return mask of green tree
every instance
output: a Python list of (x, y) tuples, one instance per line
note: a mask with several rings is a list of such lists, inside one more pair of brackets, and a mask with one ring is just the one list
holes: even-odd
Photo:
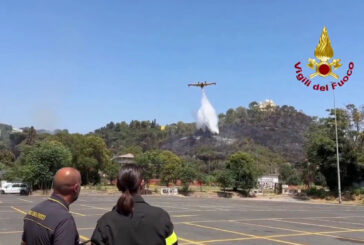
[[(329, 110), (330, 116), (321, 120), (313, 127), (309, 130), (307, 145), (306, 145), (308, 161), (312, 164), (318, 166), (319, 171), (325, 176), (325, 179), (328, 186), (332, 191), (337, 191), (337, 174), (336, 153), (335, 130), (334, 110)], [(352, 185), (356, 181), (360, 180), (360, 167), (357, 160), (358, 156), (350, 128), (350, 118), (346, 110), (337, 109), (337, 123), (339, 148), (340, 166), (341, 182), (343, 189)]]
[(82, 179), (85, 184), (91, 183), (95, 184), (100, 182), (100, 177), (98, 173), (99, 171), (104, 169), (106, 163), (110, 161), (110, 153), (106, 146), (106, 145), (102, 138), (97, 136), (89, 135), (90, 136), (85, 136), (81, 150), (81, 154), (78, 157), (78, 161), (74, 162), (76, 168), (80, 169)]
[(194, 181), (196, 179), (197, 175), (196, 171), (195, 170), (191, 164), (185, 164), (180, 171), (179, 176), (179, 177), (181, 181), (183, 186), (183, 190), (186, 192), (188, 191), (190, 183)]
[(15, 160), (15, 156), (10, 150), (6, 149), (1, 149), (0, 152), (0, 163), (1, 163), (9, 167), (9, 166), (13, 165), (13, 164)]
[(137, 146), (129, 146), (131, 147), (127, 147), (123, 149), (121, 153), (123, 154), (127, 154), (130, 153), (134, 155), (136, 157), (141, 154), (143, 153), (142, 148), (143, 147)]
[(35, 138), (36, 140), (37, 133), (33, 126), (31, 126), (28, 130), (28, 134), (26, 140), (26, 144), (29, 145), (33, 145), (35, 142)]
[(65, 145), (72, 153), (72, 166), (80, 170), (83, 184), (87, 184), (90, 183), (95, 184), (100, 182), (99, 171), (104, 169), (105, 165), (109, 162), (111, 158), (111, 154), (106, 145), (104, 141), (101, 137), (93, 135), (70, 134), (67, 132), (61, 132), (54, 135), (53, 139), (58, 141)]
[(55, 141), (44, 141), (38, 145), (34, 145), (29, 147), (24, 151), (20, 157), (20, 161), (22, 165), (19, 172), (20, 176), (23, 180), (32, 184), (36, 188), (40, 188), (44, 189), (49, 188), (53, 177), (57, 170), (62, 167), (71, 165), (71, 154), (69, 150), (60, 143)]
[(232, 171), (234, 178), (234, 190), (240, 188), (248, 192), (256, 186), (259, 173), (258, 169), (250, 154), (243, 152), (238, 152), (229, 156), (226, 163), (226, 168)]
[(120, 169), (120, 165), (116, 163), (114, 163), (110, 161), (106, 163), (103, 171), (106, 175), (110, 183), (115, 180), (117, 179), (118, 173)]
[(360, 109), (359, 109), (353, 104), (348, 104), (346, 107), (348, 114), (350, 118), (351, 124), (350, 126), (354, 129), (352, 133), (353, 133), (354, 141), (356, 141), (358, 137), (361, 132), (362, 126), (364, 119), (364, 107), (363, 107)]
[(304, 184), (307, 185), (308, 189), (310, 189), (312, 185), (317, 183), (318, 181), (315, 180), (320, 180), (322, 181), (319, 181), (321, 184), (325, 182), (319, 178), (324, 178), (321, 172), (320, 171), (319, 164), (306, 161), (302, 165), (302, 173), (301, 178)]
[(216, 177), (214, 175), (204, 174), (200, 177), (203, 184), (204, 183), (206, 185), (210, 186), (214, 183), (216, 182)]
[(156, 178), (160, 178), (162, 167), (163, 163), (164, 165), (163, 159), (159, 156), (161, 156), (161, 151), (159, 150), (151, 150), (153, 151), (148, 151), (141, 154), (137, 155), (135, 159), (136, 163), (143, 167), (144, 173), (144, 177), (146, 181), (149, 181), (149, 179)]
[(235, 118), (235, 110), (231, 108), (227, 110), (225, 118), (224, 119), (226, 120), (224, 120), (226, 124), (232, 124), (234, 122)]
[(235, 181), (235, 175), (232, 171), (228, 169), (224, 169), (216, 172), (216, 180), (217, 182), (223, 190), (225, 193), (226, 189), (226, 188), (231, 187), (234, 185)]
[(257, 110), (259, 106), (258, 102), (254, 101), (249, 104), (249, 109), (252, 110)]
[(147, 151), (147, 152), (140, 154), (135, 157), (135, 162), (142, 167), (143, 171), (143, 176), (147, 186), (148, 188), (149, 184), (150, 179), (159, 177), (159, 173), (156, 171), (159, 171), (161, 167), (161, 162), (159, 158), (159, 151)]
[(208, 147), (203, 147), (199, 149), (198, 149), (196, 154), (198, 159), (204, 162), (205, 164), (205, 173), (210, 174), (214, 170), (218, 162), (223, 160), (225, 157), (223, 153), (219, 152), (212, 148)]
[(172, 152), (168, 151), (152, 150), (139, 155), (135, 159), (136, 163), (142, 167), (144, 171), (144, 177), (148, 184), (149, 179), (154, 178), (159, 178), (166, 184), (171, 182), (175, 183), (179, 177), (179, 172), (182, 167), (182, 162), (181, 158)]
[(182, 161), (179, 156), (178, 156), (170, 151), (162, 151), (159, 155), (159, 157), (162, 163), (161, 176), (161, 178), (162, 182), (168, 185), (171, 181), (174, 185), (179, 177), (179, 173), (182, 167)]
[(279, 170), (279, 179), (280, 179), (282, 183), (290, 185), (298, 185), (300, 182), (296, 169), (293, 168), (290, 163), (284, 163), (280, 165)]

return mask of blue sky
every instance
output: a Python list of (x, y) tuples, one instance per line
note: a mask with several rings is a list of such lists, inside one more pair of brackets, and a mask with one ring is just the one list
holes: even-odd
[(0, 121), (17, 127), (30, 126), (49, 129), (66, 128), (73, 132), (87, 133), (111, 121), (150, 120), (156, 119), (162, 125), (179, 121), (192, 122), (200, 105), (201, 91), (197, 88), (188, 88), (186, 83), (200, 81), (217, 81), (217, 86), (207, 88), (207, 94), (218, 113), (240, 106), (247, 106), (252, 101), (274, 100), (278, 105), (291, 105), (309, 115), (325, 116), (327, 108), (332, 107), (332, 92), (321, 93), (305, 87), (296, 80), (294, 64), (301, 60), (306, 75), (312, 73), (306, 65), (308, 58), (314, 58), (314, 50), (319, 40), (323, 26), (326, 25), (335, 54), (333, 58), (341, 58), (343, 66), (337, 72), (340, 77), (344, 74), (350, 61), (355, 61), (355, 69), (350, 81), (336, 91), (337, 105), (342, 107), (349, 103), (363, 106), (364, 78), (363, 70), (364, 56), (364, 1), (270, 1), (245, 0), (147, 1), (0, 1), (0, 102), (1, 106)]

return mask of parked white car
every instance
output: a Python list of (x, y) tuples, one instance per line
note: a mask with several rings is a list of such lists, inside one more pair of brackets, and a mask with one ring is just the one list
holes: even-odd
[(15, 194), (28, 195), (30, 190), (27, 184), (19, 182), (20, 183), (9, 183), (9, 182), (4, 185), (0, 189), (1, 194)]

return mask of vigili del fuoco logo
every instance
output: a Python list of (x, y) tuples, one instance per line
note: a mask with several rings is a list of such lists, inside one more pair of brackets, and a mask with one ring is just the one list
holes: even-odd
[[(334, 90), (337, 87), (342, 87), (349, 79), (353, 72), (354, 67), (354, 63), (352, 62), (349, 63), (346, 73), (342, 79), (334, 72), (342, 66), (341, 62), (340, 64), (341, 59), (331, 59), (334, 57), (334, 53), (328, 33), (326, 27), (324, 27), (321, 36), (319, 43), (316, 48), (314, 53), (318, 61), (309, 57), (307, 66), (315, 72), (310, 74), (308, 79), (302, 72), (301, 62), (296, 63), (295, 66), (297, 75), (296, 79), (309, 88), (312, 85), (313, 90), (324, 91)], [(310, 79), (317, 77), (317, 76), (336, 79), (330, 83), (323, 84), (317, 83)]]

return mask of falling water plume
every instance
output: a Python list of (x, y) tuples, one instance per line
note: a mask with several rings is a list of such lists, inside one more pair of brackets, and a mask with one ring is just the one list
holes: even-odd
[(212, 133), (219, 134), (218, 122), (218, 118), (215, 110), (209, 101), (204, 90), (202, 88), (202, 93), (201, 106), (197, 114), (197, 128), (205, 130), (206, 128), (210, 130)]

